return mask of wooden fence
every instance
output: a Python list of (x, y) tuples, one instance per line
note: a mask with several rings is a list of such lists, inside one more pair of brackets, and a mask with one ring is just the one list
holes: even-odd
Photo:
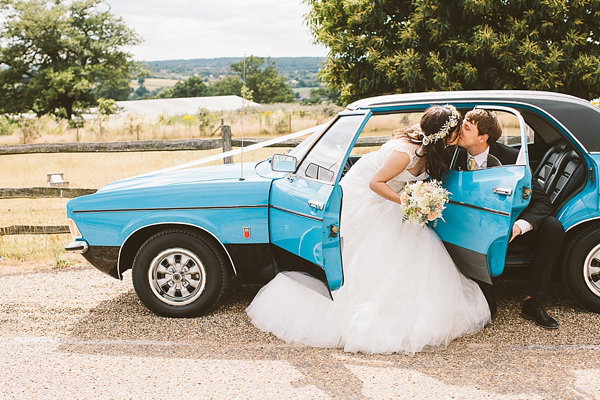
[[(62, 153), (125, 152), (204, 150), (222, 148), (225, 153), (235, 147), (241, 147), (242, 140), (231, 137), (231, 128), (227, 125), (221, 125), (221, 139), (154, 140), (121, 142), (73, 143), (30, 144), (9, 146), (0, 146), (0, 155), (10, 155), (44, 153)], [(31, 187), (27, 188), (0, 188), (0, 199), (27, 198), (33, 199), (44, 198), (72, 198), (96, 192), (96, 189), (47, 187)], [(32, 234), (60, 234), (69, 233), (68, 226), (48, 226), (14, 225), (0, 228), (0, 236), (7, 235)], [(389, 136), (375, 136), (366, 138), (359, 138), (355, 146), (360, 147), (379, 146), (389, 139)], [(296, 147), (303, 139), (291, 139), (266, 147)], [(246, 138), (242, 142), (244, 146), (255, 144), (269, 139), (253, 138)], [(232, 163), (232, 157), (225, 157), (224, 163)]]

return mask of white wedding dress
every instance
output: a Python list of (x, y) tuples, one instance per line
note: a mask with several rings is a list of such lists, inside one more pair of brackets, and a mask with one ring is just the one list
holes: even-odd
[(418, 160), (415, 152), (420, 146), (408, 143), (401, 139), (392, 139), (377, 151), (362, 156), (341, 181), (343, 192), (341, 226), (344, 285), (333, 293), (334, 302), (293, 280), (284, 274), (279, 274), (259, 291), (246, 311), (255, 326), (284, 340), (319, 347), (339, 347), (350, 352), (379, 353), (413, 353), (445, 346), (454, 338), (476, 332), (490, 321), (490, 313), (486, 300), (477, 284), (463, 276), (457, 269), (441, 241), (431, 229), (402, 221), (403, 214), (399, 204), (384, 199), (369, 189), (369, 181), (393, 151), (406, 152), (411, 159), (408, 168), (387, 183), (391, 188), (400, 193), (406, 182), (427, 179), (427, 174), (413, 176), (409, 171)]

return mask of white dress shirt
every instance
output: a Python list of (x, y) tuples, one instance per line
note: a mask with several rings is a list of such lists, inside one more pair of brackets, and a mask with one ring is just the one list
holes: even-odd
[(470, 158), (474, 158), (476, 163), (476, 170), (485, 169), (487, 168), (487, 161), (489, 153), (489, 147), (487, 147), (486, 150), (479, 154), (475, 156), (472, 156), (468, 151), (467, 166), (470, 159)]
[[(468, 165), (468, 161), (471, 157), (475, 159), (476, 165), (476, 170), (485, 169), (487, 168), (487, 161), (489, 153), (489, 147), (484, 151), (476, 156), (472, 156), (468, 151), (467, 165)], [(521, 219), (514, 222), (521, 230), (521, 235), (533, 229), (533, 226), (528, 221)]]

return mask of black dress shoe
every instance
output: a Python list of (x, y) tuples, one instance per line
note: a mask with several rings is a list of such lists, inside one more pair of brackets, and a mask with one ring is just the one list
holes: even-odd
[(557, 329), (559, 325), (556, 320), (549, 316), (543, 308), (538, 302), (531, 298), (525, 301), (522, 308), (521, 316), (526, 319), (534, 321), (537, 325), (549, 329)]

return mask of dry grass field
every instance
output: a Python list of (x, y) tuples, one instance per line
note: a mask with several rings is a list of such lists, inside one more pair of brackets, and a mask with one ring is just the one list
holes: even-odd
[(71, 129), (64, 120), (58, 121), (49, 116), (25, 120), (4, 127), (0, 120), (0, 145), (13, 145), (26, 143), (85, 142), (97, 142), (143, 140), (199, 138), (211, 136), (221, 123), (231, 126), (233, 137), (240, 137), (243, 131), (245, 137), (269, 137), (297, 131), (326, 122), (339, 112), (342, 108), (334, 105), (273, 104), (245, 110), (243, 120), (241, 111), (207, 112), (190, 115), (113, 115), (109, 119), (93, 118), (87, 119), (83, 127), (78, 129)]
[[(160, 88), (170, 88), (180, 81), (176, 79), (158, 78), (145, 78), (144, 82), (144, 86), (150, 91)], [(130, 81), (130, 85), (134, 91), (138, 89), (140, 85), (137, 79), (135, 79)]]

